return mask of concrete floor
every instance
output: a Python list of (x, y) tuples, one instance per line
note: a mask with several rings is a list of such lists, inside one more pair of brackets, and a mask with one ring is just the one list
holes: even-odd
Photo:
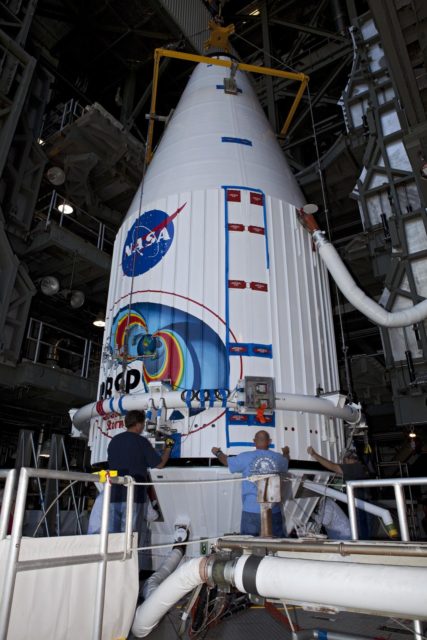
[[(306, 611), (298, 607), (288, 607), (289, 613), (295, 626), (301, 629), (323, 629), (331, 631), (360, 635), (368, 639), (381, 640), (407, 640), (413, 637), (412, 622), (408, 620), (398, 620), (409, 628), (404, 628), (393, 619), (350, 613), (339, 613), (335, 614)], [(204, 640), (291, 640), (291, 632), (287, 623), (278, 621), (262, 606), (254, 606), (245, 611), (235, 614), (215, 627), (209, 630), (207, 634), (203, 636)], [(179, 640), (178, 630), (180, 625), (180, 614), (181, 610), (178, 606), (166, 616), (161, 623), (148, 637), (152, 640)], [(280, 607), (280, 613), (285, 614), (284, 610)], [(128, 640), (133, 640), (132, 634)]]

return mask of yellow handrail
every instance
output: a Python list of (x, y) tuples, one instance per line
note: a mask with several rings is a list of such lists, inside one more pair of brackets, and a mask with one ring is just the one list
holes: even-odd
[(172, 58), (199, 63), (204, 63), (229, 68), (233, 67), (237, 70), (282, 78), (292, 80), (299, 81), (301, 84), (282, 128), (280, 132), (280, 136), (284, 136), (288, 130), (296, 110), (301, 100), (309, 80), (309, 76), (304, 74), (237, 62), (232, 60), (216, 58), (194, 54), (159, 48), (154, 51), (154, 62), (153, 83), (150, 110), (150, 118), (147, 137), (146, 158), (146, 166), (151, 161), (153, 153), (152, 147), (159, 74), (159, 70), (160, 58), (165, 57)]

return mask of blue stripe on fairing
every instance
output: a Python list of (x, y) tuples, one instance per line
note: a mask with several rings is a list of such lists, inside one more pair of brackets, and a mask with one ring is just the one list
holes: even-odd
[[(224, 90), (224, 85), (222, 84), (217, 84), (216, 87), (217, 90)], [(237, 88), (237, 92), (240, 93), (242, 93), (242, 90), (239, 88)]]
[[(228, 286), (229, 270), (229, 239), (228, 216), (228, 211), (227, 188), (224, 188), (224, 202), (225, 210), (224, 208), (225, 224), (225, 315), (226, 329), (225, 327), (226, 335), (226, 349), (228, 355), (230, 343), (229, 336), (229, 290)], [(226, 444), (229, 448), (230, 443), (228, 426), (226, 420)], [(230, 389), (230, 366), (228, 366), (228, 371), (227, 388)], [(226, 408), (226, 416), (229, 410)]]
[[(222, 185), (221, 188), (224, 189), (225, 216), (225, 304), (226, 339), (226, 351), (230, 357), (229, 347), (230, 343), (229, 336), (229, 291), (228, 287), (229, 271), (229, 240), (228, 217), (228, 210), (227, 191), (230, 189), (237, 189), (243, 191), (248, 191), (262, 194), (263, 198), (264, 219), (265, 233), (267, 270), (269, 267), (268, 239), (267, 237), (266, 202), (265, 193), (260, 189), (237, 185)], [(253, 442), (241, 442), (231, 443), (229, 429), (229, 409), (227, 409), (226, 416), (226, 448), (234, 446), (253, 446)], [(228, 388), (230, 388), (230, 369), (228, 372)], [(274, 444), (269, 446), (274, 449)], [(231, 426), (237, 426), (235, 424)]]
[(234, 143), (243, 145), (248, 146), (252, 146), (252, 141), (251, 141), (247, 139), (231, 137), (227, 136), (223, 136), (222, 138), (221, 136), (221, 142), (226, 143)]

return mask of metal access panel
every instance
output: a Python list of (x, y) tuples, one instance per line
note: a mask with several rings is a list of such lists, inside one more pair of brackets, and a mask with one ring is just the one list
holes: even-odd
[(264, 405), (266, 411), (273, 411), (275, 407), (275, 392), (274, 379), (269, 377), (247, 376), (244, 379), (244, 388), (245, 398), (244, 402), (246, 410), (251, 410), (256, 411)]

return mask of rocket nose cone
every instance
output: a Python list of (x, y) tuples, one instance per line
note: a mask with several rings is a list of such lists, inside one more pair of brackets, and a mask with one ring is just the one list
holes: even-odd
[[(212, 64), (201, 63), (195, 69), (161, 140), (146, 174), (144, 182), (144, 203), (175, 193), (197, 189), (218, 188), (224, 185), (239, 185), (259, 188), (267, 194), (299, 206), (303, 204), (304, 200), (267, 119), (261, 107), (247, 75), (240, 72), (236, 73), (237, 94), (233, 95), (224, 92), (224, 79), (230, 76), (230, 69), (216, 66), (213, 59)], [(130, 210), (133, 215), (139, 205), (138, 193)]]

